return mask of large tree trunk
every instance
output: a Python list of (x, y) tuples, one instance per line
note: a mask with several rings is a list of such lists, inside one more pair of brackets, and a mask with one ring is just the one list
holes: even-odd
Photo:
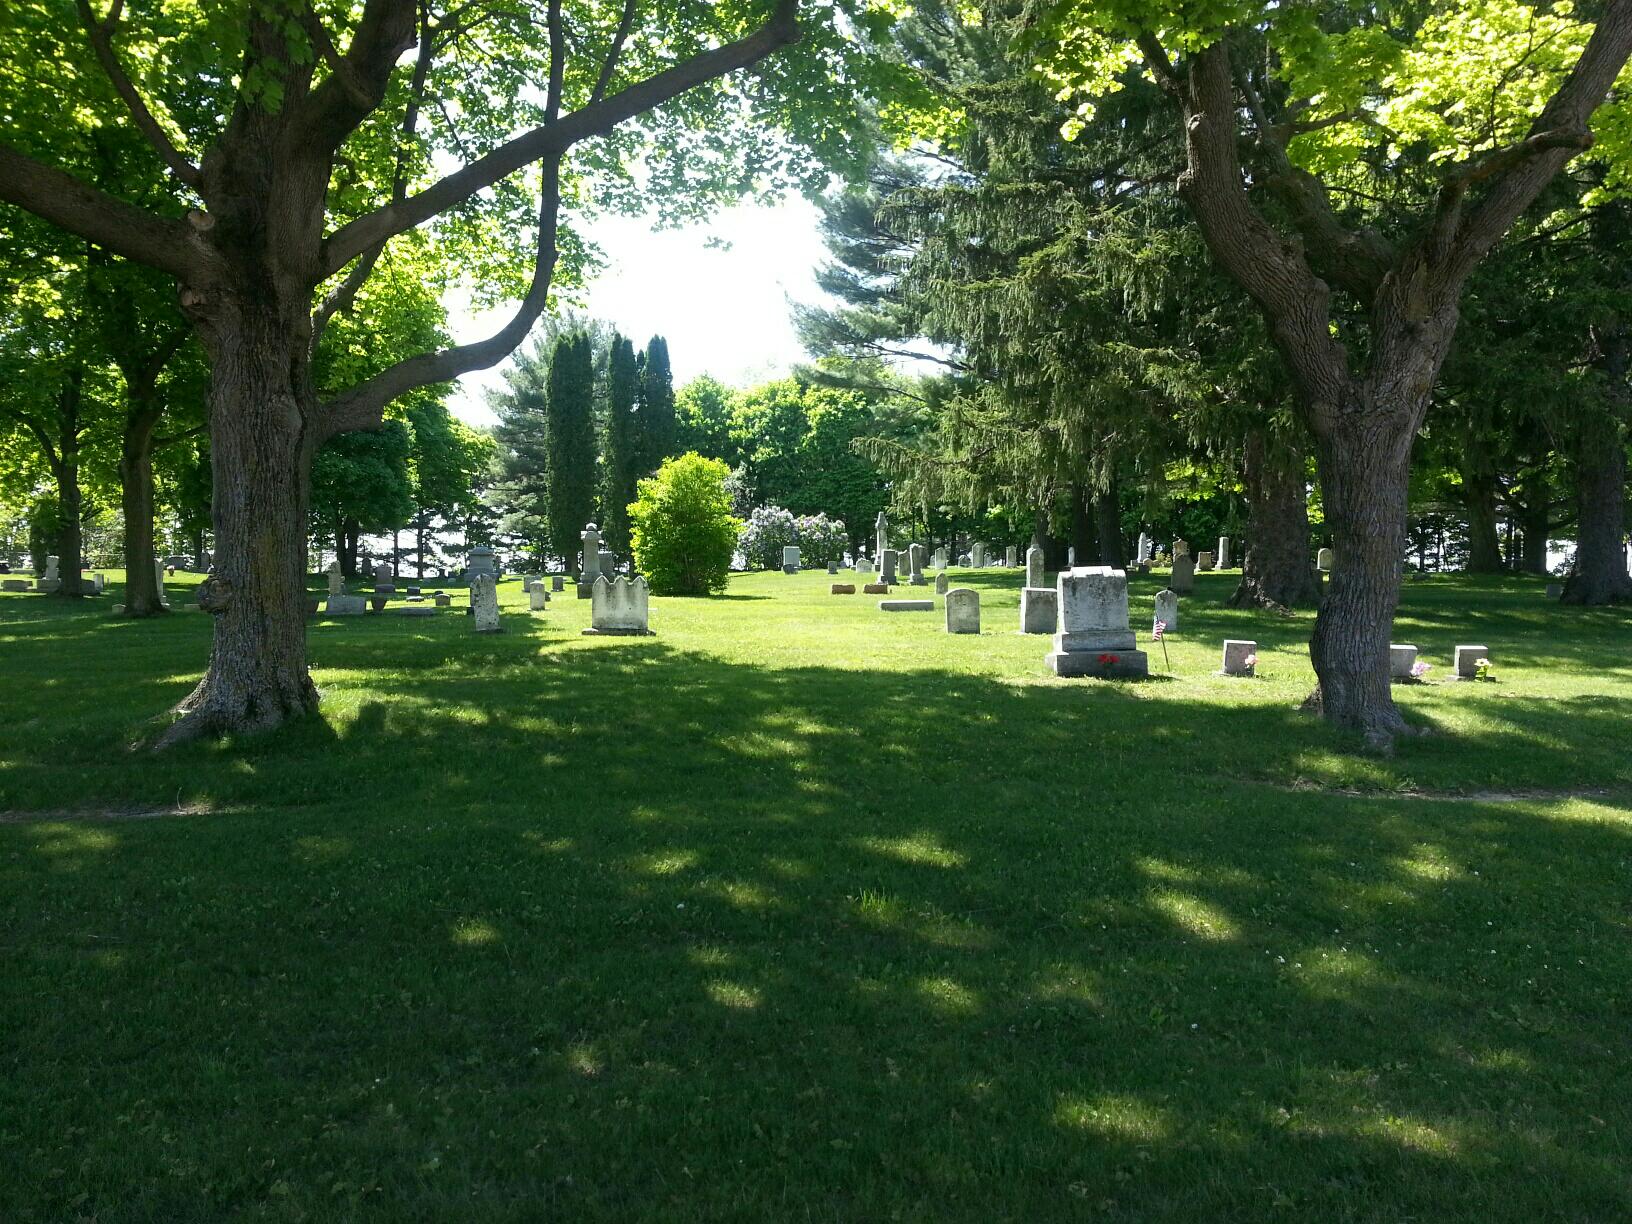
[(1632, 332), (1618, 324), (1594, 331), (1598, 353), (1594, 363), (1605, 376), (1608, 412), (1586, 408), (1576, 431), (1577, 548), (1573, 569), (1565, 584), (1561, 602), (1576, 605), (1602, 605), (1632, 601), (1632, 579), (1628, 573), (1625, 538), (1626, 466), (1626, 439), (1622, 423), (1632, 416), (1632, 387), (1627, 380), (1632, 371)]
[(1576, 475), (1578, 512), (1576, 556), (1572, 570), (1566, 582), (1561, 602), (1577, 605), (1601, 605), (1632, 601), (1632, 577), (1628, 574), (1625, 538), (1626, 461), (1625, 441), (1618, 423), (1606, 417), (1584, 424), (1578, 432)]
[(1464, 496), (1469, 532), (1468, 573), (1489, 574), (1504, 572), (1504, 566), (1498, 529), (1497, 498), (1498, 485), (1494, 466), (1490, 461), (1488, 448), (1481, 439), (1471, 436), (1464, 440), (1462, 473)]
[(1331, 535), (1335, 559), (1309, 647), (1320, 688), (1311, 700), (1334, 725), (1362, 733), (1380, 747), (1409, 730), (1390, 694), (1389, 648), (1401, 581), (1405, 546), (1410, 451), (1413, 431), (1402, 427), (1396, 417), (1373, 409), (1342, 414), (1317, 437), (1316, 453), (1328, 529)]
[(162, 414), (162, 407), (154, 404), (132, 405), (127, 415), (122, 441), (120, 472), (124, 521), (125, 597), (125, 616), (148, 617), (161, 614), (166, 610), (160, 602), (155, 571), (153, 451), (153, 435)]
[(1097, 536), (1100, 564), (1120, 569), (1126, 569), (1126, 553), (1121, 524), (1120, 499), (1116, 482), (1113, 477), (1103, 489), (1096, 492), (1094, 499), (1094, 514)]
[(1073, 549), (1077, 565), (1081, 566), (1096, 562), (1099, 553), (1092, 496), (1086, 486), (1074, 485), (1071, 492), (1072, 508), (1071, 539), (1068, 548)]
[(63, 459), (57, 478), (58, 497), (60, 512), (57, 546), (59, 559), (60, 595), (77, 598), (83, 595), (80, 571), (83, 550), (82, 529), (83, 500), (79, 480), (77, 444), (65, 440)]
[(1228, 602), (1231, 607), (1261, 607), (1279, 610), (1319, 604), (1321, 593), (1319, 576), (1312, 559), (1307, 504), (1307, 487), (1302, 456), (1295, 452), (1271, 458), (1264, 430), (1254, 430), (1246, 437), (1244, 475), (1248, 498), (1248, 536), (1243, 554), (1241, 581)]
[(200, 588), (199, 603), (215, 620), (208, 672), (191, 695), (176, 708), (185, 715), (164, 735), (161, 746), (196, 736), (265, 730), (316, 708), (319, 696), (307, 669), (305, 634), (306, 497), (313, 447), (290, 373), (303, 367), (288, 349), (292, 329), (250, 309), (211, 330), (212, 375), (209, 406), (212, 445), (214, 572)]

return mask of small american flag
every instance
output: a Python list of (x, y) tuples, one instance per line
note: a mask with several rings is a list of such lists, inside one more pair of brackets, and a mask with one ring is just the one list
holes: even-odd
[(1165, 621), (1159, 620), (1155, 620), (1153, 627), (1153, 641), (1162, 641), (1166, 626)]

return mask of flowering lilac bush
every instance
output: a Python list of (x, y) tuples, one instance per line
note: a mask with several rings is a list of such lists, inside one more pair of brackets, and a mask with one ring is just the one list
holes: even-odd
[(801, 548), (801, 563), (808, 566), (825, 566), (828, 562), (841, 560), (848, 543), (848, 532), (843, 520), (829, 519), (824, 513), (811, 516), (802, 516), (796, 520), (796, 542)]
[(782, 565), (782, 551), (785, 546), (797, 543), (796, 521), (791, 512), (776, 506), (761, 506), (754, 508), (738, 535), (738, 548), (749, 568), (772, 569)]
[(781, 567), (784, 546), (797, 545), (801, 550), (801, 564), (808, 566), (818, 566), (841, 559), (848, 542), (847, 530), (842, 520), (830, 519), (824, 514), (796, 517), (784, 508), (766, 505), (754, 508), (738, 536), (738, 548), (749, 568), (777, 569)]

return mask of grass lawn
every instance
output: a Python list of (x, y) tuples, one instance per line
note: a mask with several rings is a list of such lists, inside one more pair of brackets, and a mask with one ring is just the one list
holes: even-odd
[[(142, 756), (124, 749), (146, 719), (187, 693), (207, 657), (208, 618), (189, 610), (153, 624), (114, 621), (119, 586), (81, 608), (34, 595), (0, 597), (0, 1220), (1364, 1220), (1628, 1220), (1632, 1207), (1632, 613), (1559, 609), (1532, 580), (1411, 580), (1395, 639), (1419, 644), (1437, 682), (1396, 691), (1422, 736), (1386, 760), (1359, 755), (1294, 707), (1310, 688), (1308, 621), (1221, 609), (1234, 576), (1202, 574), (1169, 646), (1172, 674), (1138, 684), (1054, 679), (1042, 664), (1049, 640), (1017, 635), (1017, 571), (954, 575), (983, 592), (983, 634), (946, 636), (941, 615), (879, 614), (874, 597), (829, 597), (826, 574), (739, 576), (725, 599), (652, 601), (653, 639), (584, 638), (589, 605), (566, 595), (532, 616), (517, 583), (502, 585), (507, 632), (478, 638), (463, 615), (316, 620), (309, 635), (323, 716), (266, 738)], [(1496, 681), (1445, 684), (1456, 642), (1489, 645)], [(1259, 679), (1215, 676), (1224, 636), (1258, 640)], [(1162, 649), (1147, 645), (1153, 578), (1134, 580), (1134, 622), (1159, 674)]]

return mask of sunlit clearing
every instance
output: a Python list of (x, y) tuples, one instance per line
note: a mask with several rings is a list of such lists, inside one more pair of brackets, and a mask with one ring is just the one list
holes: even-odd
[(757, 1008), (760, 1002), (760, 995), (756, 990), (738, 983), (722, 981), (714, 981), (707, 984), (707, 993), (714, 1002), (723, 1006), (735, 1009), (746, 1010)]
[(455, 943), (464, 946), (477, 946), (497, 942), (500, 937), (498, 929), (484, 920), (465, 918), (459, 920), (454, 924), (452, 938)]
[(1174, 923), (1197, 937), (1211, 941), (1223, 941), (1237, 939), (1240, 933), (1235, 923), (1218, 908), (1191, 895), (1172, 891), (1163, 891), (1150, 894), (1150, 904)]
[(946, 1014), (968, 1015), (977, 1011), (979, 1006), (977, 996), (967, 988), (947, 977), (922, 978), (917, 985), (918, 993), (936, 1010)]
[(911, 837), (894, 839), (867, 837), (858, 839), (858, 844), (874, 853), (908, 863), (945, 868), (955, 868), (964, 866), (967, 860), (965, 855), (939, 845), (930, 833), (920, 833)]
[(656, 876), (667, 876), (677, 874), (695, 865), (701, 857), (693, 850), (670, 850), (633, 856), (629, 861), (630, 869), (643, 875)]
[(1454, 1139), (1422, 1121), (1414, 1118), (1391, 1116), (1366, 1123), (1360, 1127), (1360, 1134), (1387, 1140), (1413, 1152), (1448, 1157), (1456, 1156), (1459, 1147)]
[(1067, 1096), (1059, 1099), (1054, 1112), (1054, 1121), (1059, 1125), (1072, 1127), (1110, 1138), (1129, 1140), (1159, 1140), (1167, 1137), (1171, 1129), (1167, 1114), (1157, 1107), (1126, 1095), (1107, 1094), (1093, 1098)]
[(733, 963), (736, 959), (732, 953), (716, 945), (701, 945), (688, 951), (687, 958), (695, 966), (710, 968), (723, 968)]
[(39, 825), (39, 831), (43, 836), (38, 848), (42, 853), (55, 855), (79, 853), (90, 851), (110, 851), (119, 844), (115, 836), (102, 830), (57, 822)]
[(1396, 864), (1401, 871), (1421, 879), (1435, 881), (1446, 881), (1462, 878), (1465, 873), (1459, 865), (1452, 861), (1442, 848), (1428, 843), (1420, 843), (1413, 847), (1411, 856), (1397, 859)]

